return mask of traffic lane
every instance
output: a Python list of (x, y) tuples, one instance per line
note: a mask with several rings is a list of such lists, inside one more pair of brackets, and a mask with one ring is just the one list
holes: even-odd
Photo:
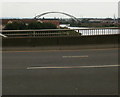
[[(22, 69), (33, 66), (77, 66), (100, 65), (117, 65), (118, 63), (118, 51), (116, 50), (101, 50), (91, 51), (87, 50), (89, 51), (65, 51), (49, 52), (3, 52), (3, 69)], [(74, 57), (77, 56), (79, 57)], [(84, 57), (87, 56), (89, 57)]]
[(101, 94), (106, 95), (114, 95), (118, 93), (118, 68), (116, 67), (111, 67), (109, 68), (88, 68), (70, 69), (47, 69), (29, 70), (26, 69), (22, 70), (11, 70), (3, 71), (3, 94), (14, 95), (22, 95), (20, 94), (27, 95), (97, 95)]
[[(70, 55), (71, 52), (65, 52), (61, 54), (61, 52), (57, 52), (55, 53), (51, 52), (43, 53), (20, 53), (16, 52), (18, 53), (4, 53), (8, 55), (9, 56), (4, 56), (3, 61), (3, 68), (4, 66), (3, 75), (3, 94), (14, 95), (12, 94), (21, 95), (19, 94), (27, 95), (31, 94), (32, 95), (44, 95), (42, 94), (48, 95), (52, 94), (51, 95), (55, 94), (56, 95), (63, 94), (71, 95), (78, 94), (82, 94), (82, 95), (86, 94), (90, 95), (91, 94), (117, 94), (117, 90), (118, 82), (117, 84), (118, 78), (118, 72), (117, 67), (101, 68), (89, 68), (69, 69), (49, 69), (31, 70), (27, 70), (26, 67), (31, 66), (36, 66), (41, 65), (39, 66), (45, 65), (47, 66), (52, 64), (45, 64), (46, 61), (53, 62), (51, 63), (56, 62), (58, 66), (59, 64), (61, 67), (61, 65), (57, 59), (61, 59), (61, 55), (65, 54)], [(107, 52), (111, 59), (111, 60), (116, 62), (115, 60), (115, 56), (117, 57), (117, 53), (113, 53), (116, 51), (111, 51)], [(85, 60), (88, 58), (80, 58), (76, 60), (82, 60), (77, 62), (80, 62), (84, 59), (85, 64), (82, 65), (89, 65), (90, 61)], [(72, 55), (81, 55), (85, 54), (85, 52), (78, 52), (74, 51)], [(70, 57), (66, 63), (72, 63), (71, 59)], [(50, 55), (54, 56), (54, 60), (47, 60), (51, 59)], [(100, 57), (101, 52), (98, 52), (94, 55), (98, 54)], [(41, 59), (43, 58), (44, 60), (42, 64), (41, 63)], [(88, 55), (93, 55), (94, 53), (92, 52)], [(73, 64), (74, 62), (75, 64), (76, 58), (73, 58), (74, 60)], [(45, 55), (44, 58), (40, 55)], [(83, 64), (79, 63), (79, 66)], [(104, 55), (105, 52), (101, 53)], [(108, 58), (109, 60), (109, 57), (104, 58), (104, 59)], [(34, 59), (34, 56), (38, 56), (36, 57)], [(56, 55), (59, 57), (55, 57)], [(40, 63), (38, 64), (36, 65), (36, 63)], [(35, 63), (35, 65), (34, 64), (30, 63)], [(102, 61), (104, 61), (103, 58)], [(87, 53), (88, 54), (89, 50)], [(64, 65), (63, 63), (62, 66)], [(94, 64), (97, 65), (99, 64)]]

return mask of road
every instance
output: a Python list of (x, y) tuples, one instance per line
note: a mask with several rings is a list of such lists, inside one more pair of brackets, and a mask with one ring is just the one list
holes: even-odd
[(116, 49), (92, 49), (90, 50), (60, 50), (32, 51), (3, 51), (3, 95), (117, 95), (118, 93), (118, 50)]

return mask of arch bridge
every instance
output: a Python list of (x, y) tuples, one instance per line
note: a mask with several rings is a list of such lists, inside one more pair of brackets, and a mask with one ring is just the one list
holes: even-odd
[(70, 17), (78, 23), (80, 22), (77, 18), (72, 15), (68, 14), (69, 13), (59, 12), (46, 12), (44, 13), (43, 13), (34, 17), (34, 19), (38, 19), (42, 16), (47, 14), (56, 13), (62, 14)]

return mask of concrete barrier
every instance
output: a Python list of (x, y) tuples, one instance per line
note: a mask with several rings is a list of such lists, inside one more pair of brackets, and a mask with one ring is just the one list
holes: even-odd
[(113, 48), (117, 48), (118, 46), (119, 40), (118, 36), (119, 38), (120, 35), (100, 35), (96, 36), (82, 36), (76, 37), (78, 36), (70, 37), (41, 37), (25, 38), (3, 38), (2, 41), (2, 47), (5, 48), (12, 48), (10, 47), (16, 48), (20, 48), (22, 47), (27, 48), (31, 48), (35, 47), (33, 48), (46, 49), (44, 48), (49, 49), (47, 48), (51, 49), (53, 48), (56, 49), (67, 49), (72, 48), (73, 50), (76, 46), (77, 49), (84, 48), (99, 48), (103, 47), (102, 48), (106, 47), (111, 48), (109, 47)]

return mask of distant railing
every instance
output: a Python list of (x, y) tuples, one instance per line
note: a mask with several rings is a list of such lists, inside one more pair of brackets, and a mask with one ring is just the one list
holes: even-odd
[(91, 28), (87, 29), (50, 29), (34, 30), (4, 30), (0, 31), (0, 33), (8, 37), (55, 37), (66, 36), (70, 37), (68, 36), (86, 36), (101, 35), (109, 35), (120, 34), (120, 28)]

